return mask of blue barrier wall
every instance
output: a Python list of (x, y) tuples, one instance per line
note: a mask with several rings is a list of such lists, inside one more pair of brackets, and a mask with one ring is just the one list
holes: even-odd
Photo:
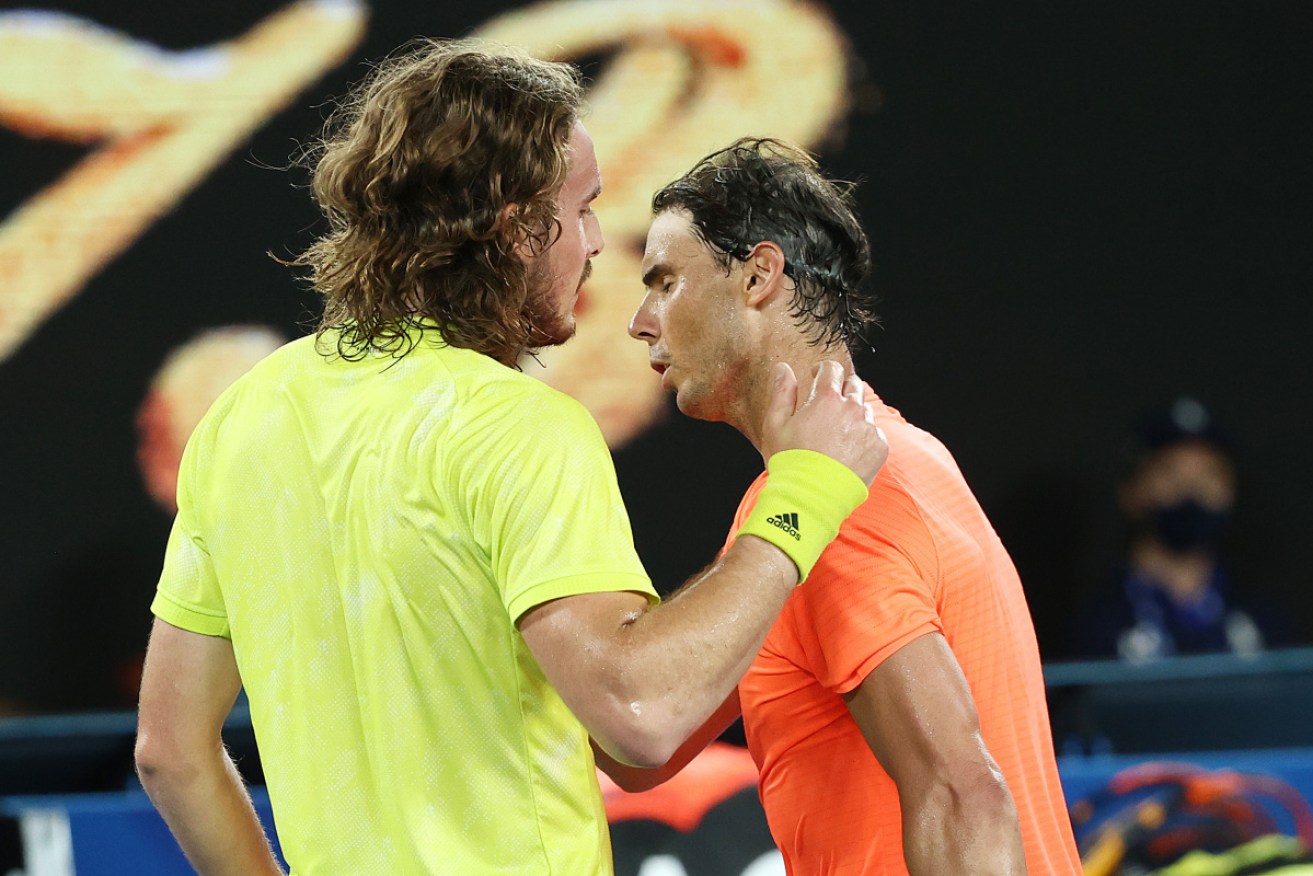
[[(1063, 784), (1069, 803), (1085, 797), (1123, 769), (1153, 761), (1183, 762), (1200, 768), (1275, 776), (1292, 785), (1307, 801), (1313, 798), (1313, 652), (1307, 649), (1243, 658), (1224, 656), (1178, 658), (1143, 667), (1105, 662), (1046, 666), (1046, 680)], [(15, 868), (14, 835), (26, 848), (25, 872), (45, 876), (116, 876), (129, 873), (186, 874), (192, 872), (131, 772), (135, 715), (122, 712), (0, 720), (0, 828), (0, 874)], [(744, 843), (741, 859), (757, 862), (771, 851), (759, 805), (751, 793), (730, 798), (712, 810), (727, 818), (706, 816), (694, 831), (714, 832), (717, 845)], [(675, 857), (698, 843), (672, 843), (669, 826), (628, 823), (616, 832), (617, 876), (639, 872), (631, 863), (649, 854)], [(257, 808), (267, 827), (273, 823), (247, 710), (239, 703), (225, 726), (225, 740), (252, 788)], [(742, 872), (760, 876), (784, 873), (767, 860)], [(688, 862), (687, 876), (704, 872)], [(621, 844), (646, 843), (640, 851)], [(736, 873), (714, 871), (715, 876), (740, 876)]]
[[(117, 876), (146, 873), (162, 876), (188, 876), (193, 873), (143, 791), (135, 790), (124, 792), (0, 798), (0, 812), (13, 818), (33, 813), (62, 813), (67, 817), (73, 861), (77, 876)], [(1058, 763), (1069, 802), (1079, 799), (1107, 782), (1118, 771), (1152, 760), (1182, 761), (1207, 769), (1226, 769), (1276, 776), (1292, 784), (1307, 799), (1313, 800), (1313, 748), (1302, 748), (1167, 755), (1157, 757), (1104, 755), (1091, 757), (1062, 757)], [(258, 788), (253, 790), (257, 809), (267, 827), (272, 823), (268, 797)], [(733, 843), (737, 837), (727, 835), (723, 841)]]

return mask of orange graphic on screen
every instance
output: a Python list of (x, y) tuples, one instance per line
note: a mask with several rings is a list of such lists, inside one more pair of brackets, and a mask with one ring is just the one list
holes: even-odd
[(44, 321), (80, 291), (93, 276), (168, 211), (245, 138), (298, 93), (345, 57), (363, 33), (365, 14), (361, 0), (303, 0), (269, 17), (236, 40), (183, 52), (169, 52), (70, 15), (22, 10), (0, 14), (0, 123), (26, 135), (99, 145), (94, 151), (8, 216), (0, 227), (0, 362), (9, 357)]
[(187, 440), (208, 409), (228, 387), (253, 366), (288, 340), (272, 327), (254, 325), (225, 327), (207, 330), (171, 352), (153, 379), (136, 416), (138, 436), (138, 463), (148, 495), (171, 514), (177, 512), (176, 491), (179, 468)]
[[(567, 60), (603, 55), (606, 60), (590, 91), (588, 118), (604, 179), (604, 194), (596, 205), (608, 244), (581, 296), (576, 340), (521, 363), (527, 372), (576, 397), (592, 411), (613, 449), (647, 429), (665, 408), (664, 395), (648, 366), (644, 346), (627, 338), (626, 325), (640, 297), (639, 268), (652, 194), (706, 154), (744, 135), (775, 136), (814, 146), (846, 112), (848, 53), (842, 36), (821, 6), (787, 0), (569, 0), (528, 5), (487, 22), (474, 36), (522, 47), (540, 57)], [(341, 62), (362, 37), (366, 13), (363, 0), (302, 0), (269, 17), (235, 40), (185, 52), (168, 52), (68, 15), (19, 11), (0, 14), (0, 123), (26, 135), (94, 144), (95, 150), (0, 223), (0, 363), (107, 264), (169, 210), (254, 130), (327, 70)], [(152, 492), (160, 492), (159, 455), (142, 450), (143, 459), (155, 459)]]

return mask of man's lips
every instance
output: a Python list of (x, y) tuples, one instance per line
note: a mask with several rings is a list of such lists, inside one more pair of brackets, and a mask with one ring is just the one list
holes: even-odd
[(668, 363), (655, 360), (651, 360), (650, 366), (661, 378), (661, 384), (663, 388), (669, 388), (666, 377), (670, 367)]
[(591, 261), (587, 261), (585, 265), (580, 281), (577, 287), (574, 301), (573, 312), (576, 318), (582, 316), (589, 308), (590, 302), (588, 294), (584, 288), (592, 273), (592, 268)]

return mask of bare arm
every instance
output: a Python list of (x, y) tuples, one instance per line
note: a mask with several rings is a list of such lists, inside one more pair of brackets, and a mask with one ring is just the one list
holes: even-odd
[(649, 790), (673, 778), (712, 742), (716, 740), (737, 718), (741, 710), (736, 688), (717, 711), (681, 745), (665, 764), (654, 768), (642, 768), (624, 764), (613, 758), (594, 741), (593, 748), (597, 766), (611, 778), (622, 790), (633, 793)]
[(904, 853), (911, 876), (948, 873), (976, 876), (1024, 876), (1026, 868), (1015, 805), (1000, 769), (984, 745), (973, 697), (953, 653), (940, 633), (929, 633), (905, 645), (873, 671), (844, 700), (879, 762), (897, 785), (902, 813)]
[[(689, 582), (670, 600), (649, 611), (645, 598), (635, 593), (599, 593), (564, 598), (536, 607), (520, 618), (520, 631), (546, 675), (596, 742), (619, 762), (641, 767), (659, 767), (723, 705), (755, 656), (798, 579), (798, 567), (781, 549), (762, 539), (745, 535), (719, 560)], [(847, 464), (870, 485), (888, 450), (864, 403), (861, 382), (854, 377), (845, 380), (837, 363), (821, 363), (807, 401), (797, 405), (797, 385), (787, 367), (778, 372), (775, 399), (763, 425), (763, 454), (794, 447), (815, 450)]]
[(656, 609), (645, 611), (646, 598), (633, 593), (605, 593), (570, 597), (545, 604), (528, 613), (521, 624), (522, 633), (548, 677), (597, 743), (620, 763), (649, 768), (662, 765), (726, 701), (756, 655), (773, 622), (797, 582), (798, 571), (786, 554), (763, 540), (745, 536), (718, 561)]
[(274, 857), (247, 792), (221, 740), (221, 729), (239, 690), (240, 680), (229, 640), (187, 632), (158, 619), (154, 623), (143, 676), (135, 763), (143, 785), (191, 863), (202, 876), (270, 876), (283, 873)]

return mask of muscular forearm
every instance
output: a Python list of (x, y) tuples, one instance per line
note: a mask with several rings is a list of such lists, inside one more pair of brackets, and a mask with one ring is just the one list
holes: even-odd
[[(663, 606), (639, 615), (624, 625), (618, 648), (625, 671), (618, 675), (621, 705), (648, 713), (642, 717), (650, 725), (662, 727), (678, 743), (695, 730), (718, 708), (751, 664), (775, 620), (800, 578), (805, 578), (848, 514), (868, 498), (870, 481), (837, 460), (811, 450), (791, 449), (768, 455), (769, 478), (743, 522), (734, 545), (722, 559)], [(860, 398), (860, 386), (853, 380), (853, 400)], [(672, 749), (662, 745), (659, 750), (668, 755)]]
[[(612, 677), (617, 719), (628, 723), (629, 715), (661, 737), (650, 744), (660, 750), (642, 760), (661, 762), (725, 702), (755, 657), (780, 610), (798, 582), (797, 566), (779, 549), (754, 537), (744, 537), (719, 561), (690, 582), (665, 603), (630, 620), (616, 639)], [(614, 754), (620, 754), (604, 738), (598, 740)]]
[(143, 785), (195, 869), (203, 876), (272, 876), (283, 873), (274, 857), (249, 797), (230, 757), (220, 748), (187, 764), (138, 764)]
[(919, 798), (903, 801), (903, 830), (904, 852), (909, 874), (916, 876), (951, 873), (967, 876), (1026, 876), (1026, 865), (1014, 802), (1000, 776), (985, 776), (976, 780), (938, 783)]

